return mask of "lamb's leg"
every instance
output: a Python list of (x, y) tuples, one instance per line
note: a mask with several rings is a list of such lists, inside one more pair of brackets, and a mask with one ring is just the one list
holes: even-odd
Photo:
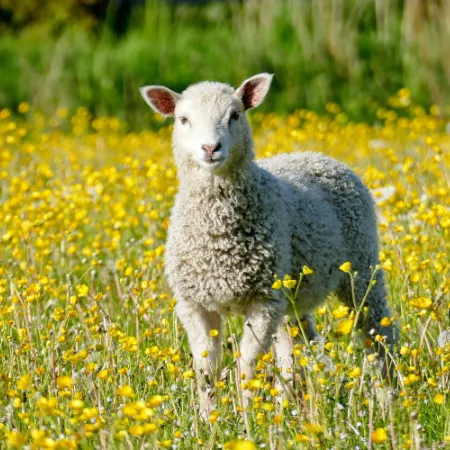
[[(393, 352), (393, 347), (397, 341), (396, 331), (392, 325), (385, 327), (380, 324), (381, 320), (385, 317), (390, 318), (392, 314), (386, 302), (387, 293), (384, 284), (384, 277), (383, 273), (380, 269), (375, 275), (375, 279), (376, 283), (372, 286), (364, 306), (368, 306), (368, 313), (366, 319), (359, 321), (358, 326), (363, 327), (367, 336), (374, 340), (376, 335), (385, 336), (384, 343), (375, 342), (373, 346), (383, 360), (383, 375), (386, 377), (392, 374), (393, 365), (391, 357)], [(359, 271), (355, 281), (355, 290), (356, 306), (354, 303), (350, 282), (347, 278), (342, 282), (338, 294), (339, 298), (348, 306), (354, 310), (359, 310), (361, 302), (368, 290), (371, 277), (371, 272), (367, 269)], [(369, 262), (365, 265), (369, 268)]]
[[(288, 332), (286, 323), (283, 321), (279, 325), (274, 344), (275, 349), (276, 365), (281, 371), (278, 377), (277, 377), (275, 385), (280, 392), (287, 394), (293, 383), (293, 365), (294, 361), (293, 352), (292, 339)], [(285, 398), (284, 394), (280, 399)]]
[(253, 301), (250, 305), (247, 311), (243, 336), (240, 345), (240, 352), (241, 356), (239, 361), (241, 373), (241, 377), (247, 380), (253, 378), (253, 365), (258, 354), (267, 352), (271, 345), (273, 336), (276, 332), (282, 316), (284, 305), (280, 302), (272, 300), (264, 300), (262, 301)]
[[(276, 364), (281, 370), (281, 374), (284, 380), (291, 382), (293, 378), (292, 370), (293, 366), (293, 339), (290, 335), (288, 325), (286, 321), (282, 321), (279, 326), (275, 339), (275, 345), (274, 343), (276, 358)], [(305, 314), (301, 319), (308, 343), (312, 342), (319, 341), (320, 337), (316, 329), (314, 319), (312, 314)], [(297, 322), (294, 318), (294, 323), (298, 323)]]
[[(276, 388), (285, 395), (279, 398), (283, 399), (294, 390), (294, 376), (293, 339), (289, 333), (289, 329), (286, 322), (284, 320), (280, 325), (278, 329), (275, 341), (276, 366), (282, 371), (276, 381)], [(322, 340), (316, 329), (313, 314), (309, 313), (301, 317), (301, 319), (308, 343), (316, 343)]]
[(313, 341), (319, 341), (321, 338), (316, 329), (315, 322), (312, 314), (308, 313), (301, 318), (302, 322), (307, 322), (304, 326), (304, 330), (309, 343)]
[[(220, 315), (215, 312), (208, 311), (199, 304), (180, 302), (176, 305), (176, 312), (187, 333), (194, 362), (194, 366), (197, 377), (198, 389), (200, 400), (200, 415), (205, 419), (208, 417), (213, 404), (211, 393), (211, 385), (214, 385), (214, 380), (218, 374), (220, 361), (221, 339), (221, 320)], [(210, 331), (214, 329), (219, 330), (219, 335), (215, 337), (210, 337)], [(209, 352), (203, 357), (205, 351)]]

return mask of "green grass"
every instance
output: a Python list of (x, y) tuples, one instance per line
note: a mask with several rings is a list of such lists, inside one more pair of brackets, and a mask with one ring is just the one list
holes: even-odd
[(444, 106), (450, 103), (450, 68), (447, 42), (450, 33), (446, 21), (450, 7), (447, 2), (413, 2), (370, 0), (270, 0), (239, 2), (214, 2), (203, 6), (169, 5), (163, 1), (149, 0), (145, 8), (137, 11), (126, 34), (116, 37), (106, 25), (97, 29), (83, 28), (81, 20), (52, 26), (51, 16), (48, 23), (30, 26), (15, 34), (5, 34), (0, 41), (0, 106), (13, 107), (25, 99), (38, 108), (51, 112), (60, 105), (74, 109), (82, 104), (98, 115), (118, 115), (134, 128), (141, 128), (147, 121), (146, 108), (138, 93), (138, 87), (147, 84), (163, 84), (180, 91), (190, 84), (205, 79), (227, 82), (236, 86), (249, 76), (264, 71), (275, 73), (271, 109), (284, 113), (303, 108), (323, 112), (328, 101), (339, 103), (350, 118), (374, 122), (378, 108), (386, 104), (386, 99), (403, 86), (410, 87), (416, 103), (427, 107), (434, 103)]
[[(123, 132), (116, 118), (90, 119), (85, 109), (73, 116), (14, 118), (5, 110), (0, 111), (0, 333), (0, 448), (38, 449), (127, 449), (160, 448), (249, 450), (264, 449), (400, 449), (447, 448), (450, 442), (450, 345), (440, 347), (437, 337), (450, 328), (449, 314), (450, 300), (450, 139), (445, 118), (423, 114), (411, 104), (412, 119), (397, 118), (391, 110), (382, 125), (342, 123), (340, 113), (332, 118), (302, 111), (286, 116), (253, 112), (256, 149), (259, 157), (298, 150), (315, 150), (337, 158), (355, 169), (370, 189), (393, 188), (393, 195), (379, 204), (380, 260), (388, 282), (389, 302), (401, 336), (394, 355), (393, 383), (383, 380), (378, 365), (380, 358), (365, 351), (361, 333), (350, 330), (356, 319), (332, 298), (314, 314), (325, 347), (305, 345), (298, 330), (290, 329), (296, 345), (294, 369), (298, 381), (294, 396), (285, 397), (273, 390), (277, 369), (269, 355), (262, 356), (251, 387), (255, 388), (252, 404), (242, 413), (242, 386), (237, 369), (237, 343), (241, 335), (243, 318), (225, 317), (221, 365), (228, 369), (213, 387), (218, 406), (206, 422), (200, 420), (191, 352), (184, 331), (174, 312), (175, 301), (164, 277), (164, 249), (168, 220), (177, 185), (170, 147), (171, 126), (144, 132)], [(325, 354), (326, 365), (316, 364)]]

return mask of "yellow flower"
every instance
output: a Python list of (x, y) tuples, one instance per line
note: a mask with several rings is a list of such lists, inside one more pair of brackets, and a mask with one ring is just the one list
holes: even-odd
[(380, 322), (380, 324), (384, 327), (389, 327), (391, 324), (392, 323), (390, 318), (386, 317), (384, 317)]
[(189, 370), (183, 373), (183, 377), (186, 379), (193, 379), (195, 375), (195, 374), (193, 370)]
[(357, 378), (361, 376), (362, 372), (361, 368), (360, 367), (356, 367), (349, 372), (349, 376), (352, 378)]
[(295, 280), (289, 279), (291, 280), (284, 280), (283, 283), (284, 287), (291, 289), (296, 287), (297, 281)]
[(350, 334), (353, 328), (353, 320), (349, 319), (348, 319), (340, 322), (338, 326), (337, 333), (340, 335), (345, 335)]
[(297, 327), (291, 327), (290, 329), (289, 327), (289, 332), (290, 336), (294, 337), (298, 336), (299, 332), (299, 328)]
[(421, 309), (428, 309), (433, 303), (433, 302), (430, 298), (424, 297), (420, 297), (418, 298), (417, 298), (410, 300), (409, 304), (414, 307)]
[(305, 265), (304, 265), (302, 269), (302, 272), (305, 276), (314, 273), (313, 269), (312, 269), (309, 267)]
[(128, 385), (123, 385), (118, 388), (116, 392), (117, 394), (117, 395), (128, 398), (133, 398), (136, 396), (132, 387)]
[(445, 402), (445, 398), (443, 394), (438, 393), (438, 394), (435, 395), (433, 399), (434, 402), (440, 405), (443, 405)]
[(247, 382), (247, 389), (253, 391), (257, 390), (261, 388), (263, 384), (260, 380), (256, 379), (252, 379)]
[(130, 427), (129, 426), (128, 430), (131, 435), (138, 437), (143, 435), (145, 431), (144, 427), (141, 425), (134, 425)]
[(132, 418), (136, 420), (147, 420), (154, 415), (154, 411), (146, 406), (145, 402), (141, 401), (137, 401), (135, 402), (130, 402), (123, 406), (122, 411), (124, 415)]
[(299, 442), (309, 442), (310, 440), (310, 439), (307, 435), (301, 434), (297, 434), (295, 437), (296, 441)]
[(217, 329), (213, 329), (209, 331), (211, 332), (209, 333), (211, 337), (215, 338), (216, 337), (219, 335), (219, 331)]
[(158, 425), (155, 423), (146, 423), (142, 426), (144, 427), (145, 434), (149, 434), (157, 430), (158, 429)]
[(161, 395), (154, 395), (148, 400), (147, 404), (151, 407), (153, 408), (158, 406), (163, 403), (164, 399)]
[(83, 349), (77, 352), (75, 352), (71, 349), (64, 353), (63, 358), (66, 362), (67, 361), (74, 363), (78, 363), (86, 359), (88, 355), (87, 349)]
[(47, 397), (40, 397), (36, 402), (36, 406), (40, 411), (41, 415), (43, 415), (47, 416), (55, 414), (56, 410), (58, 406), (58, 402), (57, 398), (53, 397), (45, 398)]
[(219, 411), (215, 410), (216, 411), (212, 411), (208, 419), (208, 420), (211, 424), (215, 424), (218, 420), (220, 416), (221, 415)]
[(410, 351), (409, 347), (405, 346), (402, 346), (400, 350), (400, 354), (402, 355), (406, 355), (410, 353)]
[(277, 290), (281, 289), (282, 285), (282, 281), (278, 279), (272, 284), (272, 289), (276, 289)]
[(377, 428), (376, 430), (371, 433), (371, 437), (372, 441), (376, 444), (380, 444), (385, 442), (387, 439), (387, 433), (385, 429), (383, 428)]
[(273, 422), (274, 424), (278, 424), (278, 425), (282, 423), (283, 419), (283, 416), (279, 414), (277, 414), (273, 416)]
[(420, 379), (420, 377), (415, 374), (412, 373), (410, 374), (404, 378), (404, 381), (405, 385), (413, 384), (419, 381)]
[(19, 102), (18, 109), (19, 113), (24, 114), (30, 111), (30, 107), (29, 103), (25, 102), (21, 102), (20, 104)]
[(232, 448), (235, 450), (256, 450), (257, 448), (256, 444), (251, 441), (247, 440), (237, 440), (239, 441), (235, 441), (234, 445)]
[(109, 370), (107, 369), (103, 369), (97, 374), (97, 378), (103, 380), (107, 379), (109, 374)]
[(24, 374), (17, 382), (17, 389), (21, 390), (25, 390), (28, 389), (31, 383), (31, 375), (29, 374)]
[(77, 287), (77, 291), (78, 297), (83, 297), (87, 296), (89, 292), (89, 288), (87, 285), (83, 284), (78, 286)]
[(351, 262), (347, 262), (349, 261), (345, 262), (338, 268), (343, 272), (348, 273), (350, 273), (352, 266)]
[(23, 447), (27, 442), (27, 437), (25, 433), (21, 432), (12, 431), (8, 433), (7, 434), (7, 441), (10, 447), (12, 448), (16, 448), (18, 449)]
[(332, 314), (334, 318), (338, 319), (343, 318), (348, 316), (350, 308), (346, 306), (342, 305), (340, 305), (332, 311)]
[(392, 263), (391, 259), (388, 259), (384, 261), (382, 265), (383, 269), (388, 272), (392, 271), (393, 267), (393, 263)]
[(68, 404), (69, 408), (73, 409), (75, 411), (79, 411), (83, 409), (84, 405), (84, 401), (80, 399), (72, 399)]
[(58, 388), (63, 389), (67, 388), (69, 389), (71, 388), (73, 384), (73, 380), (68, 376), (61, 376), (56, 378), (58, 379), (56, 380)]
[(318, 435), (323, 433), (323, 428), (320, 424), (316, 424), (308, 422), (307, 421), (304, 425), (304, 427), (306, 430), (308, 432), (315, 435)]
[(12, 238), (13, 237), (11, 233), (8, 232), (6, 233), (2, 236), (2, 240), (6, 243), (10, 241)]

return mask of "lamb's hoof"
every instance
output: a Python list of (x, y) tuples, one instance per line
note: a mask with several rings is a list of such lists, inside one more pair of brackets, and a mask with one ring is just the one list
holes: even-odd
[(247, 389), (243, 389), (242, 398), (243, 396), (243, 404), (242, 406), (244, 410), (249, 409), (247, 408), (251, 407), (253, 400), (253, 393), (251, 390)]
[(211, 411), (215, 408), (213, 393), (210, 385), (204, 385), (199, 390), (200, 400), (199, 415), (200, 419), (206, 422), (210, 416)]
[(199, 417), (201, 421), (206, 422), (207, 422), (210, 415), (209, 410), (207, 409), (200, 408), (199, 411)]
[(448, 329), (441, 332), (438, 337), (438, 344), (440, 348), (446, 349), (448, 345), (449, 349), (450, 347), (450, 329)]

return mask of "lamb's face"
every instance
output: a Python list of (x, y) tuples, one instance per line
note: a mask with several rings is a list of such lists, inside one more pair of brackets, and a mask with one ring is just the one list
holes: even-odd
[(248, 122), (245, 116), (245, 110), (241, 100), (234, 96), (234, 90), (225, 85), (214, 83), (203, 83), (190, 87), (183, 93), (175, 108), (174, 143), (176, 150), (189, 158), (206, 170), (216, 170), (225, 166), (235, 152), (244, 151), (243, 145), (245, 138), (249, 136)]
[(243, 160), (247, 156), (245, 152), (251, 153), (251, 131), (245, 114), (247, 110), (260, 104), (268, 91), (272, 76), (267, 74), (261, 74), (247, 80), (236, 90), (225, 84), (220, 83), (204, 82), (193, 85), (186, 89), (181, 95), (161, 86), (151, 86), (140, 89), (143, 97), (152, 108), (167, 116), (173, 116), (175, 120), (173, 139), (175, 151), (185, 159), (189, 159), (202, 168), (209, 171), (215, 171), (232, 166), (231, 162)]

